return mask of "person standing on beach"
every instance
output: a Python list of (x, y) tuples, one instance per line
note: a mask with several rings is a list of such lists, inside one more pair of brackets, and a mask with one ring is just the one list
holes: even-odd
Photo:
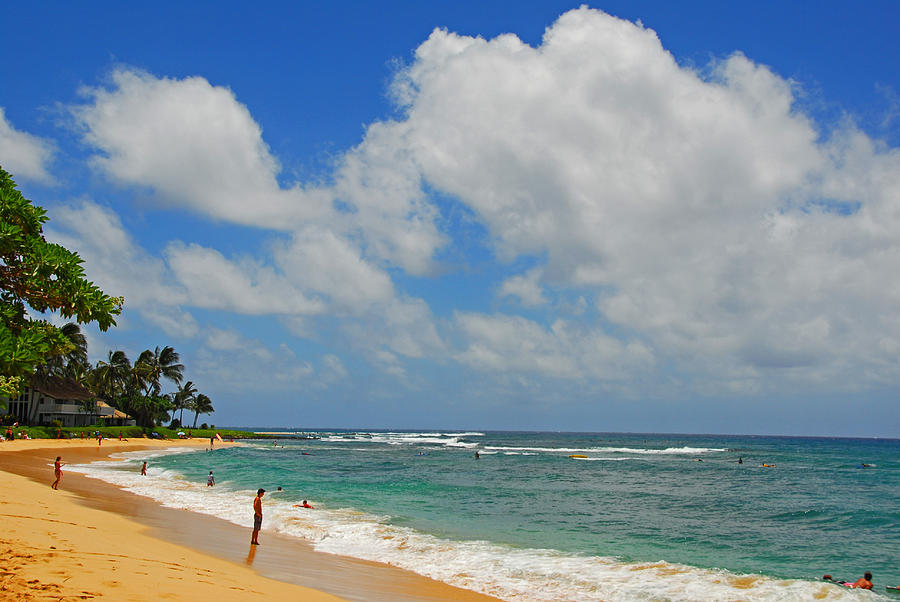
[(251, 545), (259, 545), (258, 538), (258, 534), (261, 528), (262, 520), (262, 505), (261, 501), (265, 491), (264, 489), (260, 488), (257, 493), (257, 495), (253, 502), (254, 516), (254, 524), (251, 541)]
[(211, 469), (209, 472), (207, 486), (211, 487), (215, 485), (215, 478)]
[(142, 465), (141, 471), (141, 475), (144, 476), (146, 476), (147, 472), (147, 463), (145, 460)]
[(50, 486), (57, 491), (62, 476), (62, 472), (61, 467), (64, 465), (61, 461), (61, 456), (57, 456), (54, 466), (55, 482)]

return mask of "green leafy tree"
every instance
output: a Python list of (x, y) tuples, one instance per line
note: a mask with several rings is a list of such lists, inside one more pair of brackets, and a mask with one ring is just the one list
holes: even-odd
[(134, 418), (139, 426), (151, 428), (157, 425), (158, 421), (164, 420), (168, 417), (168, 413), (171, 409), (171, 404), (169, 400), (166, 396), (158, 395), (143, 395), (137, 394), (129, 398), (129, 412)]
[(201, 393), (202, 394), (197, 394), (190, 409), (191, 409), (195, 412), (195, 416), (192, 428), (197, 428), (197, 419), (200, 414), (210, 414), (214, 412), (212, 403), (209, 397)]
[(115, 318), (121, 311), (124, 299), (109, 296), (87, 279), (78, 254), (45, 240), (42, 227), (49, 219), (45, 210), (23, 197), (9, 173), (0, 168), (0, 396), (14, 397), (19, 394), (27, 377), (50, 358), (71, 352), (74, 344), (57, 328), (45, 320), (30, 318), (28, 308), (38, 313), (56, 311), (65, 318), (74, 318), (78, 324), (95, 323), (103, 332), (115, 324)]

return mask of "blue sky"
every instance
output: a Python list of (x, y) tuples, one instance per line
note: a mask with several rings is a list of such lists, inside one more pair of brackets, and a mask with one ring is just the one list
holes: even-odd
[(0, 9), (0, 165), (12, 173), (26, 196), (51, 211), (47, 236), (82, 254), (91, 279), (127, 302), (118, 327), (106, 333), (87, 328), (93, 361), (118, 348), (135, 358), (142, 349), (171, 344), (182, 355), (187, 377), (214, 401), (216, 424), (291, 427), (517, 429), (900, 436), (900, 286), (900, 75), (900, 4), (887, 0), (856, 3), (484, 2), (214, 3), (17, 3)]

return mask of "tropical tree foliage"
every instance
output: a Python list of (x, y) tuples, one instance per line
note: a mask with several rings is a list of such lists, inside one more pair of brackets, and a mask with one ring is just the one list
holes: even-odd
[(80, 324), (96, 323), (103, 332), (115, 324), (115, 318), (121, 311), (124, 299), (107, 295), (87, 279), (79, 255), (47, 240), (43, 237), (43, 226), (49, 219), (45, 210), (23, 197), (9, 173), (0, 168), (0, 396), (16, 397), (24, 384), (24, 379), (50, 358), (72, 352), (74, 344), (62, 331), (45, 320), (31, 318), (29, 310), (39, 313), (53, 311)]
[(98, 361), (91, 374), (92, 391), (98, 396), (107, 400), (114, 400), (126, 394), (127, 386), (132, 370), (131, 362), (123, 350), (108, 351), (107, 359)]
[(89, 416), (97, 412), (97, 400), (93, 399), (82, 400), (78, 405), (78, 410), (85, 415)]
[[(170, 346), (143, 351), (133, 365), (122, 350), (109, 351), (106, 358), (97, 362), (86, 379), (95, 395), (121, 411), (133, 417), (139, 426), (152, 427), (169, 420), (169, 413), (178, 410), (193, 409), (197, 390), (192, 381), (187, 381), (171, 394), (161, 394), (162, 380), (168, 380), (177, 385), (181, 383), (184, 369), (178, 353)], [(212, 406), (208, 397), (204, 396), (206, 400), (200, 413), (212, 413)]]
[(203, 394), (197, 394), (191, 408), (195, 413), (192, 429), (197, 427), (197, 419), (200, 414), (210, 414), (214, 412), (212, 403), (209, 397)]
[(91, 368), (88, 360), (87, 341), (78, 324), (70, 322), (59, 329), (61, 333), (70, 344), (68, 351), (49, 356), (44, 364), (35, 367), (35, 374), (41, 376), (55, 375), (64, 377), (81, 382)]
[(180, 356), (172, 347), (166, 346), (162, 350), (157, 346), (154, 351), (146, 350), (141, 353), (134, 367), (135, 374), (145, 388), (145, 395), (159, 395), (162, 378), (166, 378), (177, 385), (181, 383), (183, 376), (184, 366), (179, 363)]
[[(172, 401), (174, 411), (179, 411), (179, 425), (183, 425), (183, 413), (184, 409), (189, 409), (193, 407), (194, 401), (198, 391), (192, 381), (186, 381), (173, 395)], [(174, 413), (173, 418), (174, 421)]]

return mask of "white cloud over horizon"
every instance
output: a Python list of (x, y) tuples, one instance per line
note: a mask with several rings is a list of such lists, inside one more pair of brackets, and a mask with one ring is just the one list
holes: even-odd
[[(333, 172), (314, 182), (279, 186), (280, 167), (251, 112), (231, 91), (197, 76), (179, 80), (119, 67), (106, 87), (88, 88), (72, 113), (94, 153), (90, 164), (116, 184), (151, 189), (165, 206), (276, 235), (242, 257), (190, 241), (170, 240), (158, 257), (139, 247), (113, 209), (86, 202), (54, 212), (54, 237), (80, 250), (97, 280), (166, 331), (196, 337), (202, 330), (189, 308), (278, 316), (295, 334), (313, 331), (318, 320), (339, 319), (346, 344), (398, 379), (407, 379), (406, 360), (451, 361), (480, 372), (641, 388), (641, 373), (668, 367), (666, 377), (703, 396), (805, 387), (821, 390), (900, 384), (900, 286), (892, 285), (900, 263), (900, 153), (870, 138), (849, 122), (818, 124), (795, 105), (795, 84), (738, 52), (701, 72), (678, 64), (653, 30), (584, 7), (562, 15), (535, 48), (508, 34), (489, 40), (436, 30), (417, 48), (413, 62), (398, 74), (391, 90), (401, 114), (369, 125), (360, 143), (335, 161)], [(485, 229), (501, 275), (491, 292), (516, 301), (523, 313), (450, 308), (435, 316), (438, 300), (407, 294), (403, 281), (436, 278), (434, 254), (456, 243), (452, 229), (442, 229), (431, 188), (465, 205)], [(234, 332), (207, 338), (202, 370), (225, 379), (215, 357), (233, 352)], [(547, 281), (596, 310), (565, 318), (544, 293)], [(288, 381), (299, 382), (314, 372), (311, 362), (286, 352)], [(348, 375), (341, 358), (330, 353), (322, 363), (339, 379)], [(187, 317), (172, 322), (158, 308), (175, 307)], [(539, 265), (522, 274), (511, 270), (520, 258)]]

